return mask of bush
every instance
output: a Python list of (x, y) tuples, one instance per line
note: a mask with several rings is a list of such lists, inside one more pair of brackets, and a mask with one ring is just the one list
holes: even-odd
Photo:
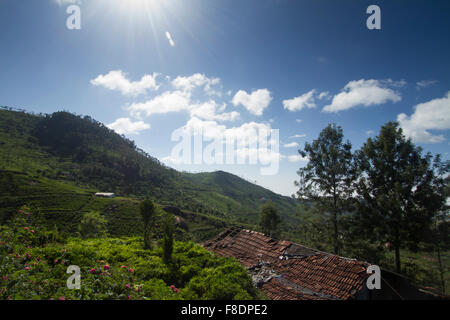
[(82, 238), (86, 239), (89, 238), (99, 238), (108, 236), (107, 229), (107, 221), (105, 217), (101, 216), (99, 212), (92, 211), (85, 214), (82, 219), (79, 226), (79, 232)]
[(163, 261), (167, 264), (171, 262), (172, 260), (173, 245), (174, 239), (174, 222), (173, 215), (169, 214), (166, 214), (164, 218), (163, 225)]
[[(259, 298), (258, 292), (247, 273), (236, 260), (218, 257), (200, 246), (191, 242), (173, 242), (172, 264), (166, 265), (163, 261), (163, 247), (158, 247), (148, 251), (142, 248), (142, 237), (116, 239), (104, 238), (88, 239), (70, 238), (62, 242), (47, 243), (42, 246), (38, 240), (46, 230), (32, 224), (32, 215), (26, 211), (17, 215), (14, 225), (0, 227), (0, 299), (77, 299), (137, 299), (141, 300), (152, 299), (250, 299)], [(77, 290), (68, 289), (66, 283), (69, 276), (66, 272), (69, 265), (79, 266), (81, 273), (81, 289)], [(95, 218), (88, 221), (97, 221)]]

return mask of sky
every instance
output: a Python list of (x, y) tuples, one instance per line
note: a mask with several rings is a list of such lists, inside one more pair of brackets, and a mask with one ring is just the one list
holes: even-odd
[[(450, 1), (360, 0), (323, 1), (318, 0), (62, 0), (0, 0), (0, 105), (21, 108), (34, 112), (50, 113), (63, 110), (92, 117), (136, 142), (137, 146), (175, 169), (192, 172), (225, 170), (284, 195), (295, 193), (296, 171), (308, 162), (296, 151), (313, 140), (328, 123), (338, 123), (356, 151), (369, 137), (375, 137), (384, 123), (397, 120), (407, 136), (427, 152), (439, 153), (448, 160), (450, 133)], [(371, 15), (366, 9), (375, 3), (380, 9), (381, 29), (368, 29), (366, 22)], [(191, 159), (175, 157), (183, 135), (192, 135)], [(234, 161), (225, 162), (224, 140), (236, 136), (238, 140), (232, 151)], [(70, 29), (67, 25), (75, 25), (73, 5), (80, 10), (80, 29)], [(213, 161), (205, 156), (209, 144), (215, 152)], [(195, 143), (201, 129), (202, 145)], [(278, 162), (271, 172), (262, 170)], [(264, 131), (271, 133), (265, 145)]]

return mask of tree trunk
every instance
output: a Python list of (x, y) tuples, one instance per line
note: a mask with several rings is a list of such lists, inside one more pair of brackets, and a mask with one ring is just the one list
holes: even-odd
[(144, 225), (144, 249), (150, 249), (149, 238), (149, 233), (148, 226), (146, 225)]
[(335, 254), (339, 254), (338, 234), (338, 228), (337, 217), (337, 213), (335, 212), (333, 220), (334, 234), (334, 252)]
[(437, 253), (439, 266), (440, 276), (441, 280), (442, 292), (445, 293), (445, 285), (444, 274), (444, 270), (442, 264), (440, 249), (439, 245), (437, 245)]
[(334, 187), (333, 192), (333, 197), (334, 213), (333, 218), (334, 238), (334, 252), (335, 254), (339, 254), (338, 231), (338, 214), (337, 201), (337, 197), (336, 192)]
[(398, 244), (396, 244), (395, 247), (395, 258), (396, 268), (396, 272), (400, 274), (401, 273), (401, 269), (400, 254), (400, 249)]
[(401, 245), (400, 240), (400, 235), (399, 226), (397, 223), (394, 230), (394, 241), (393, 245), (395, 250), (395, 256), (396, 272), (400, 274), (401, 274), (401, 269), (400, 250)]

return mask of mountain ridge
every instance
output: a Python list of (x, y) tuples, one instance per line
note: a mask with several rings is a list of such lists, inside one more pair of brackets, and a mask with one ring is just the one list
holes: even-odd
[(195, 173), (180, 172), (165, 165), (136, 146), (134, 142), (108, 128), (103, 124), (87, 116), (76, 115), (65, 111), (56, 112), (52, 114), (33, 114), (4, 107), (0, 111), (0, 164), (2, 169), (11, 169), (42, 176), (49, 179), (72, 181), (83, 187), (96, 189), (100, 191), (110, 191), (126, 196), (143, 197), (148, 196), (163, 204), (174, 205), (183, 209), (246, 223), (256, 224), (259, 206), (266, 200), (272, 200), (279, 208), (280, 214), (288, 221), (297, 220), (298, 203), (293, 199), (279, 194), (227, 172), (222, 171)]

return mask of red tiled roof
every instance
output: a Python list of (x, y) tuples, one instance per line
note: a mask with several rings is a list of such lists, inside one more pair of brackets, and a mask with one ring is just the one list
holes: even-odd
[(311, 249), (289, 241), (279, 241), (266, 236), (261, 233), (247, 230), (228, 229), (213, 239), (204, 243), (204, 247), (222, 256), (234, 257), (244, 266), (248, 269), (254, 280), (268, 297), (275, 300), (295, 300), (300, 299), (304, 300), (319, 299), (351, 299), (361, 290), (368, 275), (366, 271), (367, 263), (345, 258)]
[(204, 243), (204, 247), (210, 249), (220, 256), (230, 256), (235, 258), (241, 262), (246, 267), (250, 267), (256, 264), (260, 261), (277, 261), (282, 253), (291, 244), (286, 241), (277, 241), (262, 234), (262, 233), (246, 230), (242, 230), (238, 231), (234, 229), (229, 229), (220, 234), (214, 239), (211, 241)]

